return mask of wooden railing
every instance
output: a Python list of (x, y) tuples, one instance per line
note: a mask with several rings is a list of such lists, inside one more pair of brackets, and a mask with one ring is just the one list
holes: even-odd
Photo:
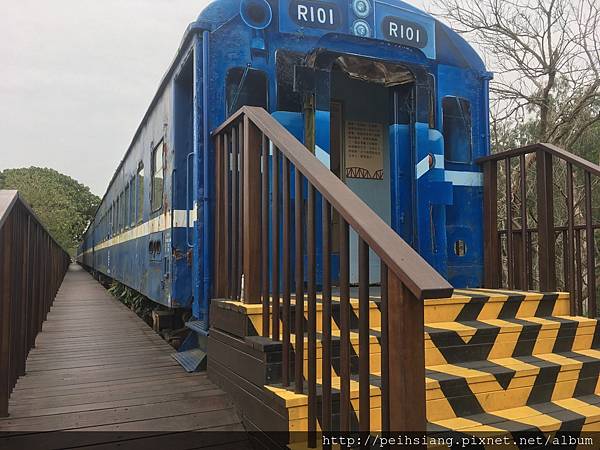
[(491, 155), (478, 161), (484, 168), (484, 251), (485, 285), (491, 289), (500, 287), (546, 291), (564, 290), (571, 294), (571, 313), (597, 317), (597, 293), (596, 276), (597, 244), (595, 232), (600, 226), (594, 215), (593, 194), (596, 180), (600, 175), (600, 167), (580, 157), (550, 144), (537, 144)]
[(1, 190), (0, 196), (0, 417), (6, 417), (8, 413), (8, 403), (9, 397), (19, 377), (25, 374), (25, 363), (29, 350), (34, 346), (36, 335), (40, 330), (70, 262), (69, 256), (52, 238), (17, 192)]
[[(247, 303), (263, 303), (263, 335), (277, 341), (282, 340), (283, 356), (282, 376), (284, 387), (292, 384), (296, 393), (307, 392), (309, 443), (314, 446), (319, 414), (323, 432), (366, 432), (370, 431), (369, 304), (369, 248), (377, 254), (381, 262), (381, 283), (382, 431), (425, 431), (424, 299), (449, 297), (453, 288), (380, 218), (306, 148), (262, 108), (244, 107), (213, 132), (216, 151), (216, 184), (215, 297), (241, 300)], [(350, 365), (350, 229), (357, 233), (359, 284), (359, 405), (358, 430), (351, 430)], [(340, 406), (333, 411), (332, 392), (332, 289), (336, 288), (332, 280), (338, 280), (340, 304)], [(319, 293), (322, 303), (322, 410), (317, 413), (317, 297)], [(339, 273), (332, 273), (332, 242), (336, 234), (339, 238)], [(304, 380), (304, 340), (307, 335), (307, 376)], [(339, 414), (339, 430), (332, 430), (332, 417)], [(291, 361), (292, 328), (295, 345), (294, 361)], [(335, 234), (332, 219), (340, 217)], [(304, 322), (305, 300), (307, 304), (307, 330)], [(293, 299), (295, 318), (291, 317)], [(320, 251), (323, 260), (316, 261)]]

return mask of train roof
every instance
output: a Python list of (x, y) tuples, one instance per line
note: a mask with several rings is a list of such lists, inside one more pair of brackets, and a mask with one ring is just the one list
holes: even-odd
[[(375, 4), (371, 14), (373, 22), (380, 21), (378, 16), (388, 16), (390, 11), (396, 11), (401, 15), (406, 15), (409, 19), (419, 23), (430, 24), (434, 27), (436, 55), (433, 59), (440, 63), (471, 69), (487, 76), (484, 62), (471, 45), (459, 34), (430, 14), (421, 10), (414, 6), (400, 0), (364, 0)], [(249, 0), (213, 0), (200, 13), (196, 21), (198, 27), (215, 30), (239, 16), (241, 2)], [(280, 32), (284, 32), (284, 23), (290, 6), (305, 3), (309, 5), (328, 4), (335, 4), (344, 8), (351, 9), (352, 0), (330, 0), (325, 2), (310, 0), (277, 0), (268, 0), (275, 9), (273, 13), (274, 17), (273, 23), (268, 27), (269, 31), (275, 28), (273, 24), (279, 23)], [(352, 19), (344, 18), (348, 24), (339, 32), (351, 34), (350, 23)], [(321, 35), (333, 31), (323, 29)], [(373, 23), (374, 28), (378, 28), (379, 24)], [(309, 29), (304, 29), (301, 33), (306, 33)], [(386, 12), (378, 13), (378, 9)], [(351, 11), (348, 16), (352, 17)], [(256, 2), (261, 0), (250, 0)]]

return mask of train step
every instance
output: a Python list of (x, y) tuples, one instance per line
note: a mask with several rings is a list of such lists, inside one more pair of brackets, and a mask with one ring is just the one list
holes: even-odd
[(206, 363), (207, 353), (203, 350), (199, 348), (189, 350), (175, 353), (171, 355), (188, 373), (200, 371), (206, 369)]
[[(517, 291), (474, 289), (456, 290), (451, 298), (424, 301), (424, 316), (425, 324), (434, 327), (439, 323), (497, 320), (512, 321), (516, 324), (522, 319), (566, 316), (570, 314), (569, 297), (567, 293), (544, 293)], [(211, 326), (229, 331), (241, 337), (262, 334), (263, 316), (261, 304), (246, 304), (230, 300), (214, 300), (211, 305)], [(377, 328), (380, 324), (381, 301), (378, 287), (372, 287), (370, 293), (369, 324), (371, 328)], [(350, 328), (357, 328), (360, 319), (357, 293), (351, 290), (350, 307)], [(332, 330), (339, 329), (340, 301), (338, 296), (332, 295)], [(318, 332), (322, 331), (322, 295), (317, 293), (316, 318), (316, 327)], [(291, 331), (294, 332), (296, 308), (295, 301), (292, 295), (290, 307)], [(308, 303), (305, 298), (304, 304), (305, 330), (307, 329)], [(231, 321), (237, 321), (239, 332), (234, 332)], [(271, 306), (269, 321), (271, 326), (273, 309)], [(280, 314), (283, 314), (283, 303), (280, 299)], [(280, 319), (280, 330), (284, 329)]]
[(181, 345), (178, 352), (171, 356), (188, 372), (193, 372), (206, 370), (207, 364), (207, 341), (208, 333), (205, 321), (196, 320), (192, 320), (185, 323), (185, 327), (191, 331)]
[(207, 335), (208, 331), (208, 327), (205, 321), (199, 320), (193, 320), (185, 323), (185, 327), (201, 335)]
[[(506, 436), (512, 441), (519, 443), (519, 439), (532, 438), (543, 433), (555, 432), (560, 430), (575, 435), (581, 432), (596, 432), (600, 430), (600, 395), (592, 394), (535, 404), (498, 410), (492, 413), (482, 413), (431, 422), (428, 425), (428, 435), (433, 438), (450, 434), (456, 436), (471, 436), (492, 435), (497, 437)], [(545, 435), (542, 442), (546, 442), (547, 437)]]

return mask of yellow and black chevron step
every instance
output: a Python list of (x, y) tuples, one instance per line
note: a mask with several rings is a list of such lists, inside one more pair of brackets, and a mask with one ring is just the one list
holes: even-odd
[(598, 320), (574, 316), (538, 317), (494, 319), (484, 319), (475, 321), (453, 322), (438, 322), (425, 326), (425, 343), (426, 365), (449, 364), (507, 357), (515, 357), (565, 351), (589, 349), (595, 345), (594, 338), (600, 335), (600, 326)]
[[(496, 411), (524, 407), (600, 393), (600, 349), (579, 351), (485, 361), (453, 365), (431, 366), (426, 371), (427, 416), (429, 421), (436, 423), (446, 420), (482, 414), (492, 414)], [(290, 388), (270, 385), (269, 389), (274, 395), (274, 399), (288, 409), (290, 419), (296, 430), (306, 421), (308, 400), (307, 393), (297, 394)], [(376, 432), (380, 426), (381, 378), (379, 373), (372, 373), (370, 381), (371, 408), (373, 412), (371, 425)], [(355, 413), (357, 413), (359, 392), (358, 377), (355, 373), (350, 383), (351, 397)], [(340, 378), (335, 375), (332, 380), (332, 395), (334, 403), (339, 397)], [(321, 396), (321, 386), (319, 381), (316, 395)]]
[(593, 394), (600, 391), (598, 383), (600, 371), (600, 350), (590, 350), (573, 352), (553, 353), (540, 355), (434, 366), (429, 366), (426, 370), (427, 408), (428, 420), (433, 421), (468, 416), (481, 413), (542, 403)]
[[(471, 362), (489, 359), (517, 357), (560, 352), (584, 350), (600, 346), (600, 322), (594, 319), (572, 316), (500, 320), (496, 319), (467, 322), (439, 322), (425, 328), (425, 357), (427, 366)], [(370, 328), (370, 352), (371, 370), (380, 371), (381, 335), (380, 328)], [(357, 359), (359, 352), (359, 334), (353, 329), (350, 333), (351, 351), (351, 371), (358, 372)], [(331, 355), (333, 359), (339, 357), (340, 330), (336, 328), (332, 330), (332, 344)], [(322, 334), (317, 332), (317, 370), (320, 377), (322, 349)], [(304, 335), (304, 360), (308, 358), (308, 338)], [(295, 336), (291, 335), (292, 348), (295, 349)], [(337, 371), (335, 363), (332, 368)]]
[[(476, 289), (456, 290), (451, 298), (424, 301), (427, 416), (430, 434), (451, 432), (497, 434), (523, 432), (537, 433), (561, 430), (600, 430), (600, 324), (599, 320), (570, 316), (569, 294)], [(381, 426), (381, 348), (380, 299), (378, 289), (370, 292), (370, 363), (371, 431), (379, 431)], [(273, 385), (264, 387), (273, 400), (288, 411), (290, 431), (306, 431), (308, 417), (307, 392), (295, 394), (292, 387)], [(350, 324), (351, 399), (356, 426), (358, 415), (358, 357), (360, 353), (358, 329), (360, 318), (357, 299), (352, 297)], [(332, 391), (334, 430), (337, 419), (335, 413), (339, 399), (340, 308), (338, 296), (332, 298)], [(322, 304), (319, 299), (317, 306), (317, 396), (321, 396), (322, 345), (321, 322)], [(231, 308), (240, 308), (241, 313), (249, 315), (257, 331), (262, 327), (261, 306), (232, 304)], [(305, 377), (308, 369), (308, 339), (303, 335)], [(295, 334), (291, 334), (292, 350), (296, 349)]]
[(470, 290), (455, 290), (452, 298), (429, 300), (425, 300), (425, 323), (430, 324), (441, 322), (458, 322), (497, 319), (509, 319), (533, 317), (562, 316), (570, 314), (569, 297), (568, 293), (540, 293), (517, 291), (474, 289)]
[[(566, 316), (570, 313), (568, 293), (552, 293), (546, 294), (531, 292), (495, 290), (473, 289), (471, 290), (455, 290), (452, 297), (444, 299), (428, 300), (424, 301), (424, 316), (426, 324), (430, 324), (451, 322), (480, 321), (494, 319), (511, 319), (554, 316)], [(245, 304), (240, 302), (228, 300), (221, 300), (215, 303), (218, 307), (232, 310), (249, 317), (257, 335), (262, 331), (262, 304)], [(380, 328), (380, 297), (379, 288), (373, 287), (370, 294), (370, 302), (369, 323), (372, 328)], [(351, 310), (351, 328), (357, 328), (359, 319), (358, 300), (353, 290), (350, 298)], [(339, 306), (340, 300), (338, 295), (332, 295), (332, 329), (338, 329)], [(317, 315), (316, 319), (317, 331), (321, 331), (322, 319), (322, 295), (317, 294)], [(295, 313), (295, 300), (292, 296), (291, 302), (292, 318)], [(304, 315), (306, 320), (307, 316), (308, 302), (304, 301)], [(294, 326), (293, 319), (290, 325)]]
[(591, 394), (580, 397), (549, 401), (521, 407), (509, 408), (498, 410), (493, 413), (481, 413), (468, 416), (437, 421), (428, 424), (428, 435), (433, 436), (440, 434), (445, 435), (451, 432), (455, 433), (474, 434), (492, 434), (501, 436), (507, 433), (546, 433), (558, 431), (581, 432), (591, 432), (600, 431), (600, 396), (596, 394)]

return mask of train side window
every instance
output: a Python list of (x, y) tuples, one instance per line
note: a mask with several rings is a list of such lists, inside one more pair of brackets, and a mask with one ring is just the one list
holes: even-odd
[(129, 228), (129, 221), (130, 199), (130, 190), (129, 183), (127, 183), (125, 187), (124, 194), (124, 204), (123, 208), (124, 212), (123, 217), (123, 228), (125, 229)]
[(141, 223), (143, 219), (143, 214), (144, 192), (144, 167), (143, 163), (140, 163), (137, 173), (136, 182), (137, 180), (137, 185), (136, 218), (137, 222)]
[(164, 172), (163, 155), (163, 140), (154, 149), (152, 155), (152, 181), (151, 204), (152, 212), (159, 210), (162, 206), (162, 202), (164, 183), (164, 177), (163, 170)]
[(131, 228), (135, 225), (136, 217), (136, 187), (135, 178), (132, 178), (129, 183), (130, 189), (130, 197), (129, 220), (129, 224)]
[(243, 106), (254, 106), (261, 107), (266, 109), (268, 105), (267, 99), (268, 95), (267, 82), (267, 75), (262, 71), (247, 67), (245, 68), (233, 68), (228, 71), (226, 81), (226, 93), (227, 109), (229, 116)]
[(117, 236), (120, 232), (120, 218), (121, 214), (120, 207), (120, 196), (117, 196), (116, 205), (116, 217), (115, 234), (117, 234)]
[(124, 228), (125, 220), (125, 216), (124, 212), (125, 208), (125, 203), (124, 192), (122, 191), (120, 195), (120, 199), (119, 201), (120, 205), (120, 209), (119, 218), (120, 218), (119, 223), (119, 231), (122, 232)]
[(472, 123), (470, 102), (463, 98), (450, 96), (443, 98), (442, 102), (443, 124), (443, 131), (445, 146), (445, 157), (447, 161), (458, 163), (470, 163), (472, 158)]

